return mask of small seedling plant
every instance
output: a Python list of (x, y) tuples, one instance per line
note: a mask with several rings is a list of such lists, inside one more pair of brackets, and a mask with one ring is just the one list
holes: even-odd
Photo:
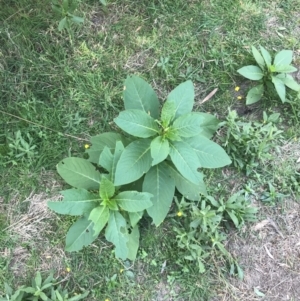
[(87, 151), (89, 157), (88, 161), (80, 158), (66, 158), (57, 165), (58, 172), (66, 182), (75, 188), (61, 192), (64, 197), (63, 202), (49, 202), (49, 207), (58, 213), (76, 215), (81, 216), (78, 220), (69, 230), (66, 241), (66, 248), (69, 252), (78, 250), (94, 241), (101, 231), (106, 225), (105, 238), (116, 246), (115, 254), (119, 259), (134, 259), (138, 248), (139, 239), (138, 222), (146, 212), (152, 218), (154, 225), (159, 226), (167, 216), (176, 190), (188, 200), (198, 200), (201, 193), (206, 196), (206, 189), (201, 168), (220, 168), (232, 162), (222, 147), (210, 139), (218, 127), (219, 122), (215, 117), (209, 114), (192, 111), (194, 103), (194, 87), (192, 81), (186, 81), (174, 89), (168, 96), (161, 109), (158, 98), (151, 86), (142, 79), (136, 76), (126, 78), (123, 95), (125, 108), (114, 120), (115, 124), (126, 134), (110, 132), (91, 137), (91, 146)]
[(300, 91), (300, 86), (289, 73), (297, 71), (297, 69), (291, 65), (293, 54), (292, 50), (283, 50), (276, 54), (273, 61), (271, 55), (264, 47), (260, 46), (260, 52), (256, 47), (252, 46), (252, 53), (258, 66), (252, 65), (241, 67), (237, 72), (248, 79), (260, 82), (259, 84), (249, 90), (246, 99), (246, 104), (250, 105), (260, 100), (268, 88), (273, 89), (274, 87), (278, 95), (282, 102), (286, 102), (286, 87), (298, 92)]
[(83, 23), (84, 19), (78, 16), (74, 15), (74, 11), (76, 10), (78, 5), (77, 0), (52, 0), (52, 7), (54, 11), (55, 12), (61, 16), (62, 18), (59, 23), (58, 28), (59, 32), (65, 29), (70, 30), (71, 26), (72, 23), (77, 24)]

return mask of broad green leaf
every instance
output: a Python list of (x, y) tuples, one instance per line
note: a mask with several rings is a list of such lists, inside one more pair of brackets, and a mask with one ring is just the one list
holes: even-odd
[(290, 65), (276, 65), (274, 69), (275, 72), (284, 73), (289, 73), (297, 71), (297, 68), (294, 67)]
[(180, 141), (174, 141), (170, 143), (170, 155), (171, 159), (175, 166), (182, 175), (187, 179), (193, 183), (198, 184), (199, 180), (199, 172), (196, 170), (200, 167), (200, 163), (197, 155), (193, 149), (188, 143)]
[(192, 81), (189, 80), (183, 83), (182, 83), (175, 88), (175, 89), (171, 91), (167, 98), (168, 103), (170, 101), (175, 103), (175, 117), (178, 117), (184, 114), (189, 113), (192, 111), (194, 103), (194, 87)]
[(87, 152), (89, 156), (89, 161), (98, 164), (100, 155), (105, 147), (107, 147), (113, 152), (115, 148), (117, 140), (118, 141), (122, 141), (123, 145), (125, 146), (128, 144), (125, 138), (121, 135), (117, 133), (110, 132), (106, 132), (106, 133), (91, 137), (91, 142), (92, 146), (86, 150), (86, 154)]
[(153, 166), (165, 160), (167, 157), (169, 153), (169, 143), (167, 139), (164, 139), (160, 136), (159, 136), (152, 140), (152, 141), (150, 145), (151, 151), (151, 156), (153, 160), (152, 162), (152, 166)]
[(106, 145), (100, 155), (99, 160), (99, 165), (106, 169), (110, 174), (112, 170), (113, 159), (113, 156), (110, 150)]
[(88, 219), (92, 221), (94, 224), (93, 230), (94, 230), (93, 234), (94, 236), (98, 236), (102, 229), (104, 228), (108, 221), (109, 217), (109, 209), (105, 206), (99, 206), (95, 208), (91, 211), (91, 212)]
[(171, 174), (175, 181), (175, 185), (177, 189), (186, 199), (194, 201), (199, 201), (199, 195), (201, 194), (206, 196), (207, 195), (206, 186), (203, 180), (203, 177), (201, 173), (199, 173), (199, 183), (195, 184), (189, 181), (185, 178), (172, 166), (171, 167)]
[(91, 163), (84, 159), (73, 157), (69, 157), (59, 162), (56, 167), (59, 174), (68, 184), (74, 187), (79, 188), (83, 188), (88, 190), (99, 189), (101, 175)]
[(116, 168), (115, 183), (113, 183), (117, 186), (127, 184), (133, 182), (137, 180), (145, 173), (150, 169), (152, 161), (150, 150), (150, 146), (151, 140), (149, 139), (144, 139), (140, 140), (137, 140), (129, 144), (122, 153)]
[(62, 202), (55, 202), (49, 201), (47, 204), (49, 208), (57, 213), (62, 214), (75, 215), (82, 215), (89, 212), (99, 204), (100, 200), (99, 196), (91, 193), (84, 189), (69, 189), (61, 192), (64, 198)]
[(84, 22), (84, 18), (79, 17), (74, 15), (73, 16), (72, 14), (71, 19), (74, 23), (79, 24)]
[(152, 195), (151, 194), (146, 192), (128, 191), (123, 191), (125, 192), (121, 192), (112, 199), (124, 210), (130, 212), (138, 212), (148, 208), (152, 206), (152, 203), (151, 199)]
[(93, 222), (89, 221), (87, 217), (83, 216), (74, 223), (70, 228), (66, 236), (66, 251), (72, 252), (73, 251), (77, 251), (81, 250), (84, 246), (87, 246), (93, 242), (96, 238), (93, 234), (93, 229), (94, 225)]
[(265, 62), (268, 68), (269, 67), (272, 65), (272, 59), (270, 54), (264, 47), (260, 46), (260, 49)]
[(117, 141), (114, 154), (113, 157), (112, 167), (111, 171), (110, 176), (111, 181), (114, 182), (115, 180), (115, 173), (117, 164), (124, 149), (124, 147), (121, 141)]
[(192, 137), (185, 140), (185, 142), (189, 144), (197, 155), (200, 163), (200, 166), (204, 168), (219, 168), (231, 164), (231, 161), (229, 157), (226, 153), (224, 149), (216, 143), (202, 136), (195, 136), (197, 137)]
[(171, 101), (166, 101), (163, 105), (161, 115), (161, 120), (164, 127), (165, 127), (169, 126), (170, 122), (174, 119), (176, 111), (176, 107), (175, 102)]
[(135, 227), (141, 218), (143, 217), (144, 211), (139, 211), (141, 212), (128, 212), (129, 217), (131, 226), (134, 227)]
[[(74, 296), (68, 299), (68, 301), (76, 301), (81, 300), (87, 297), (90, 292), (88, 291), (87, 291), (82, 294)], [(56, 292), (58, 292), (57, 290)]]
[[(12, 295), (13, 294), (13, 290), (5, 281), (4, 285), (4, 289), (5, 287), (4, 292), (8, 295)], [(6, 298), (5, 301), (8, 301)]]
[(66, 16), (65, 18), (64, 16), (64, 18), (60, 20), (58, 27), (58, 30), (61, 31), (64, 29), (69, 27), (68, 21)]
[(264, 86), (265, 85), (261, 84), (250, 89), (247, 94), (246, 100), (246, 104), (249, 105), (250, 105), (257, 102), (258, 101), (262, 98), (264, 91)]
[(107, 227), (106, 226), (105, 236), (107, 240), (115, 245), (115, 256), (121, 259), (124, 260), (127, 258), (128, 254), (128, 249), (127, 245), (128, 239), (127, 234), (126, 221), (124, 217), (117, 211), (114, 211), (110, 213), (110, 215)]
[(259, 80), (263, 78), (263, 72), (258, 66), (251, 65), (243, 67), (236, 71), (246, 78), (252, 80)]
[(39, 292), (39, 298), (40, 298), (44, 301), (48, 301), (49, 300), (47, 296), (44, 292)]
[(132, 261), (134, 261), (136, 258), (137, 253), (139, 246), (139, 241), (140, 235), (138, 226), (136, 224), (136, 226), (132, 228), (131, 233), (127, 235), (128, 239), (127, 245), (128, 251), (128, 253), (127, 258)]
[(226, 211), (230, 218), (234, 224), (237, 229), (239, 227), (239, 223), (238, 219), (235, 214), (234, 211), (226, 210), (228, 211)]
[(175, 129), (177, 133), (180, 137), (191, 137), (196, 136), (201, 132), (201, 128), (200, 127), (203, 122), (203, 118), (200, 114), (194, 113), (189, 113), (183, 115), (176, 119), (171, 127)]
[(39, 270), (36, 274), (35, 278), (34, 279), (35, 286), (41, 287), (42, 285), (42, 278), (40, 273)]
[(272, 82), (274, 85), (278, 95), (283, 103), (284, 102), (285, 102), (286, 91), (285, 86), (282, 80), (276, 77), (272, 76)]
[(107, 201), (111, 198), (112, 198), (115, 192), (115, 188), (112, 182), (106, 178), (104, 177), (102, 177), (100, 185), (100, 195), (101, 199)]
[(151, 199), (153, 206), (147, 209), (148, 215), (152, 218), (155, 225), (158, 226), (163, 222), (168, 213), (174, 196), (175, 188), (175, 184), (174, 179), (170, 176), (170, 172), (167, 164), (163, 162), (159, 164), (152, 167), (147, 173), (144, 180), (143, 186), (143, 190), (152, 194), (153, 198)]
[(283, 50), (276, 54), (274, 60), (274, 65), (277, 66), (286, 65), (290, 65), (292, 61), (293, 55), (293, 51), (291, 50)]
[(263, 68), (264, 70), (265, 64), (265, 62), (262, 56), (259, 51), (258, 51), (256, 47), (252, 46), (251, 49), (252, 47), (252, 53), (256, 61), (262, 70)]
[(26, 288), (22, 288), (22, 292), (23, 291), (29, 294), (33, 294), (33, 296), (36, 291), (36, 289), (32, 287), (24, 287)]
[(201, 131), (200, 133), (201, 135), (206, 137), (206, 138), (210, 139), (217, 130), (218, 129), (219, 121), (216, 117), (211, 114), (199, 112), (195, 113), (193, 113), (202, 116), (203, 120), (200, 126), (201, 127)]
[(149, 112), (152, 117), (156, 119), (159, 117), (159, 102), (156, 94), (151, 86), (145, 81), (141, 78), (137, 76), (130, 76), (125, 80), (123, 96), (124, 100), (125, 109), (128, 110), (132, 109), (136, 109), (144, 111), (148, 114)]
[[(63, 0), (62, 3), (63, 8), (65, 12), (68, 12), (70, 8), (70, 4), (72, 3), (69, 3), (69, 0)], [(72, 2), (71, 0), (70, 2)]]
[(275, 76), (280, 79), (286, 86), (295, 91), (300, 91), (300, 86), (294, 79), (291, 75), (287, 74), (279, 74)]
[(140, 110), (135, 110), (127, 110), (120, 113), (118, 117), (114, 119), (114, 122), (124, 131), (133, 136), (143, 138), (147, 138), (158, 134), (159, 129), (157, 124), (153, 118), (145, 112)]

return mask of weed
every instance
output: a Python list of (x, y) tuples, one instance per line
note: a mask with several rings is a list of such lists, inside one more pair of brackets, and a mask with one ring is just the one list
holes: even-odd
[(238, 118), (236, 111), (229, 111), (227, 118), (227, 121), (220, 123), (224, 128), (225, 135), (221, 139), (226, 150), (233, 160), (234, 165), (242, 170), (245, 170), (247, 175), (251, 174), (259, 164), (272, 159), (271, 150), (276, 147), (276, 143), (281, 136), (282, 131), (277, 129), (274, 123), (278, 120), (279, 116), (277, 113), (268, 116), (264, 113), (264, 123), (254, 122), (244, 122)]

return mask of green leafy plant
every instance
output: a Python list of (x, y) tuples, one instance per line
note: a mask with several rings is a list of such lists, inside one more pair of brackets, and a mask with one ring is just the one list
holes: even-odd
[(31, 135), (28, 132), (26, 135), (22, 134), (20, 130), (16, 131), (13, 138), (8, 136), (7, 139), (10, 141), (8, 145), (10, 151), (8, 152), (7, 156), (9, 159), (7, 163), (11, 163), (16, 166), (18, 161), (32, 161), (33, 159), (37, 154), (36, 148), (37, 148)]
[[(207, 194), (203, 178), (203, 173), (198, 169), (205, 168), (220, 168), (232, 162), (222, 147), (209, 139), (217, 129), (219, 121), (213, 116), (205, 113), (192, 112), (194, 101), (194, 88), (191, 81), (186, 81), (174, 89), (168, 96), (160, 112), (158, 99), (152, 87), (142, 79), (136, 76), (126, 78), (123, 97), (125, 108), (114, 121), (122, 130), (131, 136), (127, 140), (128, 144), (123, 151), (117, 164), (113, 181), (116, 186), (125, 185), (139, 181), (143, 192), (151, 193), (153, 205), (146, 210), (157, 227), (163, 221), (169, 210), (176, 189), (189, 200), (199, 200), (199, 194)], [(90, 156), (89, 161), (96, 163), (105, 146), (114, 148), (115, 141), (126, 138), (120, 134), (105, 133), (91, 138), (92, 146), (87, 152)]]
[(210, 196), (202, 197), (198, 203), (194, 203), (186, 202), (183, 197), (179, 203), (175, 198), (180, 213), (181, 219), (174, 227), (174, 230), (177, 234), (177, 239), (178, 247), (184, 250), (184, 259), (190, 261), (196, 262), (201, 273), (205, 271), (205, 263), (207, 259), (211, 254), (213, 250), (220, 252), (230, 263), (230, 273), (234, 274), (236, 270), (239, 277), (243, 279), (243, 273), (237, 262), (229, 252), (227, 251), (223, 242), (227, 238), (223, 226), (231, 220), (236, 228), (240, 228), (246, 222), (251, 222), (256, 221), (257, 208), (253, 207), (244, 197), (237, 193), (232, 196), (225, 202), (223, 197), (218, 200)]
[(272, 184), (273, 183), (268, 182), (268, 189), (265, 189), (260, 199), (261, 199), (261, 201), (275, 205), (276, 201), (281, 201), (287, 196), (277, 191), (278, 189), (275, 188)]
[(71, 157), (63, 160), (57, 165), (58, 172), (66, 182), (76, 188), (61, 191), (63, 198), (63, 202), (48, 202), (49, 208), (60, 214), (67, 214), (81, 217), (71, 226), (66, 237), (66, 251), (77, 251), (90, 244), (94, 241), (107, 224), (105, 235), (106, 239), (115, 245), (115, 252), (116, 256), (122, 259), (135, 259), (139, 242), (139, 232), (137, 224), (142, 215), (144, 210), (152, 206), (151, 200), (152, 195), (146, 192), (128, 191), (120, 191), (119, 187), (115, 187), (111, 180), (114, 176), (117, 163), (124, 148), (122, 141), (117, 141), (114, 154), (111, 153), (108, 147), (105, 147), (99, 159), (99, 164), (109, 172), (101, 174), (91, 163), (83, 159)]
[(61, 286), (57, 284), (56, 280), (53, 277), (52, 272), (44, 281), (40, 273), (41, 272), (37, 272), (35, 277), (32, 281), (32, 286), (26, 286), (24, 285), (20, 287), (14, 292), (12, 288), (7, 284), (5, 282), (5, 291), (6, 297), (0, 297), (0, 301), (37, 301), (41, 300), (46, 301), (75, 301), (84, 299), (89, 293), (88, 291), (82, 294), (78, 294), (70, 298), (67, 289), (63, 290)]
[(223, 213), (223, 220), (227, 221), (231, 220), (236, 228), (240, 228), (247, 222), (252, 222), (256, 221), (256, 214), (258, 210), (256, 207), (251, 206), (251, 203), (245, 199), (246, 198), (238, 193), (234, 193), (226, 202), (223, 197), (216, 201), (212, 196), (207, 196), (207, 197), (214, 208), (215, 207), (217, 211)]
[(74, 158), (66, 158), (57, 165), (58, 172), (66, 182), (75, 188), (61, 192), (64, 198), (62, 202), (48, 202), (49, 207), (58, 213), (81, 216), (69, 230), (66, 239), (66, 250), (71, 251), (76, 251), (91, 243), (106, 226), (105, 233), (105, 238), (116, 246), (115, 255), (122, 259), (128, 258), (133, 260), (137, 253), (139, 238), (138, 222), (146, 211), (156, 226), (160, 225), (168, 214), (176, 189), (189, 200), (198, 200), (201, 194), (206, 194), (206, 188), (203, 179), (203, 173), (198, 169), (205, 168), (219, 168), (231, 163), (230, 159), (222, 147), (209, 139), (217, 129), (219, 121), (213, 116), (205, 113), (192, 112), (194, 101), (194, 88), (192, 82), (188, 81), (180, 85), (170, 93), (160, 112), (158, 99), (152, 87), (142, 79), (136, 76), (126, 78), (124, 90), (124, 99), (125, 109), (114, 121), (128, 136), (113, 132), (103, 133), (91, 138), (91, 146), (87, 151), (90, 163), (86, 159)]
[(258, 85), (250, 89), (247, 95), (246, 104), (250, 105), (260, 100), (262, 97), (266, 89), (275, 87), (275, 89), (282, 102), (286, 102), (286, 87), (287, 87), (295, 91), (300, 91), (300, 86), (289, 73), (297, 71), (297, 69), (291, 65), (293, 53), (291, 50), (283, 50), (276, 54), (273, 61), (271, 55), (264, 47), (260, 46), (260, 52), (252, 45), (252, 53), (256, 62), (259, 66), (251, 65), (243, 67), (236, 71), (248, 79), (256, 81), (260, 81)]
[(59, 23), (58, 28), (59, 32), (65, 29), (70, 30), (71, 26), (72, 23), (79, 24), (84, 22), (84, 19), (73, 14), (76, 9), (78, 4), (76, 0), (52, 0), (52, 7), (55, 12), (59, 14), (62, 18)]
[(171, 69), (172, 65), (169, 61), (170, 61), (170, 58), (168, 57), (160, 57), (160, 61), (157, 63), (157, 67), (161, 68), (162, 71), (166, 73), (168, 73), (168, 68), (170, 67)]
[(275, 124), (279, 118), (279, 113), (274, 113), (269, 116), (264, 112), (263, 123), (255, 122), (245, 122), (238, 117), (236, 111), (230, 111), (230, 109), (226, 120), (220, 124), (225, 132), (221, 139), (224, 147), (232, 159), (234, 165), (242, 170), (245, 170), (247, 175), (251, 174), (255, 168), (259, 166), (259, 163), (272, 158), (272, 155), (270, 151), (276, 147), (276, 142), (281, 136), (282, 131), (277, 129)]

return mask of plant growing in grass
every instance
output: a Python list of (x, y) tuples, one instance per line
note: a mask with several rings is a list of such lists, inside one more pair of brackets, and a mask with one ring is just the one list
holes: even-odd
[(33, 278), (31, 286), (27, 286), (23, 285), (15, 291), (5, 282), (5, 290), (6, 298), (1, 298), (0, 296), (0, 301), (41, 301), (39, 300), (48, 301), (48, 300), (55, 301), (76, 301), (85, 299), (89, 293), (89, 290), (82, 294), (77, 294), (76, 296), (70, 297), (68, 292), (65, 288), (64, 291), (62, 288), (53, 277), (52, 272), (44, 281), (40, 273), (41, 272), (37, 272), (34, 279)]
[(275, 89), (282, 102), (286, 102), (286, 87), (287, 87), (295, 91), (300, 91), (300, 86), (289, 73), (297, 71), (297, 69), (291, 65), (293, 52), (290, 50), (283, 50), (276, 54), (273, 61), (269, 52), (264, 47), (260, 46), (261, 53), (252, 45), (252, 53), (256, 62), (259, 66), (251, 65), (243, 67), (236, 71), (248, 79), (256, 81), (260, 83), (248, 91), (246, 99), (246, 104), (250, 105), (260, 100), (265, 92), (266, 88), (271, 88), (275, 87)]
[(77, 0), (52, 0), (52, 7), (55, 12), (59, 14), (62, 18), (59, 23), (58, 28), (59, 32), (65, 29), (70, 30), (71, 26), (72, 23), (79, 24), (84, 22), (84, 19), (75, 15), (74, 16), (74, 12), (77, 8), (77, 4), (78, 6)]
[(273, 158), (271, 151), (276, 148), (276, 141), (281, 138), (282, 131), (277, 128), (275, 124), (279, 119), (280, 113), (274, 113), (269, 116), (264, 112), (263, 115), (264, 123), (254, 122), (246, 122), (237, 116), (236, 111), (229, 111), (228, 115), (225, 122), (220, 123), (225, 134), (221, 138), (222, 144), (232, 159), (234, 166), (242, 170), (245, 170), (246, 174), (249, 175), (265, 161)]
[[(67, 235), (67, 250), (72, 251), (77, 250), (91, 243), (108, 222), (105, 234), (107, 240), (113, 242), (116, 247), (116, 256), (123, 259), (127, 258), (134, 259), (138, 246), (138, 231), (137, 224), (146, 210), (156, 226), (160, 225), (168, 214), (176, 189), (189, 200), (198, 200), (200, 194), (206, 194), (206, 188), (203, 179), (203, 173), (198, 169), (205, 168), (215, 168), (222, 167), (232, 162), (222, 147), (209, 139), (218, 127), (218, 120), (210, 114), (196, 112), (192, 112), (194, 101), (194, 88), (191, 81), (187, 81), (181, 84), (172, 91), (160, 111), (158, 98), (151, 86), (142, 79), (136, 76), (126, 78), (124, 90), (124, 99), (125, 109), (114, 121), (128, 136), (117, 133), (104, 133), (91, 138), (92, 147), (87, 150), (90, 162), (77, 158), (67, 158), (58, 164), (57, 169), (65, 181), (76, 188), (61, 192), (64, 196), (63, 202), (50, 202), (49, 207), (59, 213), (77, 215), (82, 216), (70, 229)], [(106, 169), (108, 173), (100, 173), (93, 164), (99, 168)], [(94, 190), (99, 190), (99, 194), (95, 194)]]
[[(180, 220), (176, 221), (176, 225), (174, 226), (174, 230), (177, 234), (176, 236), (178, 247), (184, 251), (183, 259), (190, 261), (196, 262), (200, 273), (205, 272), (205, 263), (208, 257), (211, 256), (211, 249), (215, 249), (221, 253), (230, 264), (232, 275), (236, 271), (239, 277), (243, 279), (243, 273), (237, 262), (230, 253), (227, 251), (223, 242), (227, 238), (223, 228), (224, 223), (232, 222), (236, 228), (240, 228), (246, 222), (251, 222), (256, 221), (257, 208), (253, 207), (246, 199), (237, 192), (227, 200), (221, 198), (217, 200), (211, 196), (202, 197), (198, 203), (186, 202), (183, 197), (179, 203), (175, 198), (178, 208), (183, 216)], [(182, 260), (178, 261), (183, 264)]]

